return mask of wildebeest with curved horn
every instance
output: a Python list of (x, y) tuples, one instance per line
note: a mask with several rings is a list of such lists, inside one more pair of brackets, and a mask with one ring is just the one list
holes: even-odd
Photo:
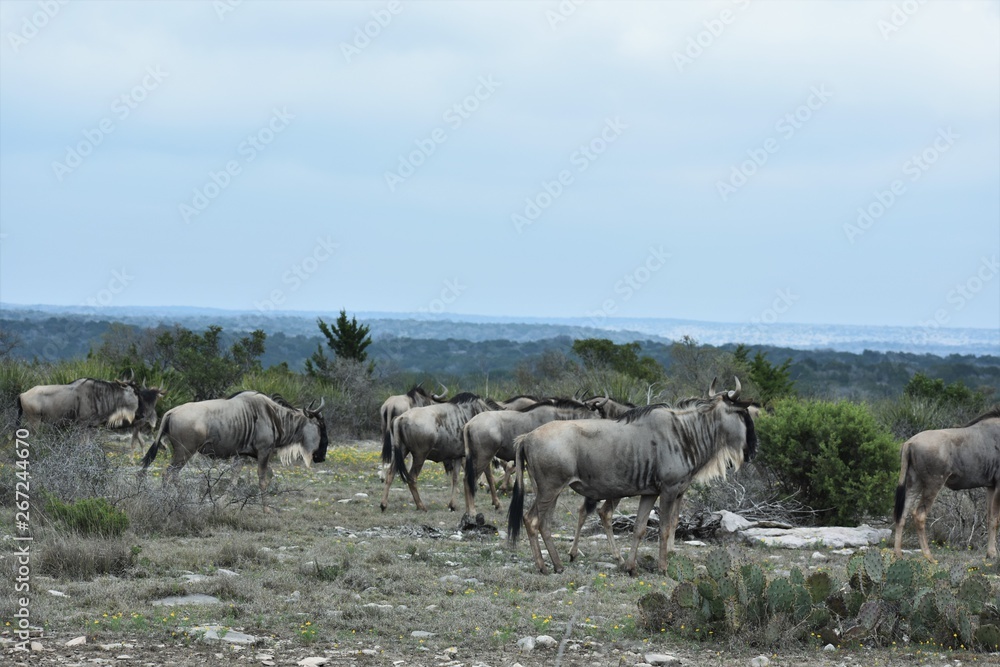
[(438, 403), (443, 403), (448, 390), (446, 386), (441, 384), (442, 390), (441, 394), (428, 394), (419, 383), (412, 387), (406, 394), (389, 396), (380, 407), (380, 415), (383, 445), (381, 455), (382, 463), (390, 463), (392, 454), (390, 431), (393, 419), (414, 407), (422, 407)]
[[(393, 420), (391, 432), (392, 444), (392, 462), (386, 474), (384, 494), (380, 506), (385, 512), (392, 482), (397, 472), (409, 488), (417, 509), (426, 511), (426, 507), (420, 498), (416, 484), (416, 480), (425, 461), (443, 462), (452, 479), (452, 489), (449, 509), (454, 511), (456, 507), (456, 494), (458, 487), (458, 470), (465, 455), (462, 429), (471, 418), (484, 411), (503, 409), (493, 401), (468, 392), (462, 392), (445, 403), (413, 408)], [(412, 454), (412, 463), (408, 472), (405, 466), (406, 454)]]
[[(546, 424), (515, 441), (517, 477), (508, 515), (509, 542), (516, 543), (522, 523), (527, 530), (536, 565), (541, 573), (547, 572), (538, 541), (540, 533), (557, 573), (563, 569), (548, 526), (559, 495), (566, 486), (592, 500), (640, 496), (632, 553), (625, 566), (630, 573), (635, 573), (638, 545), (645, 532), (650, 511), (659, 495), (661, 522), (659, 568), (666, 568), (666, 554), (672, 550), (680, 499), (692, 482), (706, 482), (725, 475), (729, 468), (736, 469), (755, 456), (757, 443), (753, 422), (747, 409), (749, 402), (739, 401), (739, 380), (736, 390), (705, 399), (697, 399), (686, 409), (675, 410), (663, 405), (652, 405), (634, 409), (616, 420), (559, 421)], [(523, 471), (527, 463), (536, 491), (534, 505), (524, 514)]]
[(326, 426), (322, 411), (325, 398), (315, 410), (310, 407), (302, 409), (294, 408), (278, 396), (272, 398), (255, 391), (243, 391), (226, 398), (187, 403), (169, 410), (164, 416), (155, 440), (142, 460), (141, 476), (155, 459), (164, 437), (172, 447), (172, 460), (164, 475), (164, 480), (174, 478), (195, 453), (214, 458), (252, 457), (257, 460), (262, 505), (267, 512), (264, 494), (273, 474), (268, 465), (275, 453), (284, 464), (290, 462), (299, 454), (307, 466), (325, 461), (328, 445)]
[(154, 429), (157, 422), (156, 401), (167, 392), (155, 387), (139, 387), (131, 377), (127, 380), (107, 381), (89, 378), (82, 378), (66, 385), (38, 385), (20, 394), (17, 398), (17, 424), (23, 418), (28, 424), (72, 422), (87, 426), (106, 426), (110, 428), (132, 427), (131, 447), (142, 446), (140, 430), (145, 424)]
[(923, 431), (904, 442), (901, 448), (901, 469), (895, 497), (894, 517), (895, 521), (895, 554), (901, 556), (903, 532), (907, 516), (913, 513), (921, 550), (925, 558), (933, 562), (926, 534), (926, 517), (942, 487), (958, 490), (986, 487), (987, 527), (987, 556), (994, 559), (997, 555), (997, 533), (1000, 522), (1000, 412), (999, 406), (959, 428)]
[(465, 492), (466, 514), (469, 519), (476, 517), (474, 499), (479, 475), (485, 472), (493, 506), (499, 510), (500, 504), (493, 475), (489, 464), (495, 458), (507, 461), (514, 461), (514, 439), (518, 436), (525, 434), (546, 423), (557, 420), (564, 420), (598, 418), (598, 414), (584, 403), (575, 400), (562, 398), (533, 403), (520, 410), (509, 410), (483, 412), (470, 419), (463, 429), (463, 437), (465, 452)]

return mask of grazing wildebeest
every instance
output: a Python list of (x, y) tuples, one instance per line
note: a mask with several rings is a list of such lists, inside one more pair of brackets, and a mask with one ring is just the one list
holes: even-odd
[(17, 398), (17, 424), (23, 417), (27, 423), (36, 426), (42, 422), (50, 423), (73, 422), (87, 426), (106, 426), (110, 428), (132, 427), (131, 446), (142, 445), (140, 430), (145, 424), (154, 429), (157, 421), (156, 401), (167, 392), (157, 388), (139, 387), (132, 379), (126, 380), (107, 381), (89, 378), (82, 378), (65, 385), (38, 385), (20, 394)]
[[(385, 511), (392, 482), (397, 472), (409, 488), (418, 509), (427, 511), (420, 497), (415, 483), (425, 460), (442, 462), (452, 478), (452, 491), (448, 509), (454, 511), (456, 507), (456, 494), (458, 487), (458, 469), (465, 454), (462, 430), (469, 419), (482, 412), (490, 410), (501, 410), (500, 406), (490, 399), (483, 399), (471, 393), (463, 392), (444, 403), (411, 409), (393, 420), (391, 433), (392, 443), (392, 462), (386, 474), (384, 494), (380, 506)], [(405, 466), (405, 458), (408, 453), (413, 456), (409, 473)]]
[(412, 387), (406, 394), (389, 396), (380, 407), (380, 414), (383, 446), (381, 455), (383, 463), (389, 463), (391, 459), (391, 441), (390, 434), (391, 424), (394, 418), (414, 407), (421, 407), (444, 402), (447, 391), (447, 387), (442, 384), (442, 392), (438, 394), (429, 394), (419, 384)]
[[(696, 399), (686, 409), (674, 410), (660, 404), (633, 409), (617, 420), (560, 421), (546, 424), (515, 441), (517, 477), (508, 515), (508, 537), (515, 544), (523, 522), (539, 572), (547, 572), (538, 539), (540, 533), (557, 573), (563, 569), (548, 526), (560, 492), (568, 485), (586, 498), (595, 500), (641, 495), (636, 523), (633, 550), (625, 566), (630, 573), (635, 573), (638, 545), (645, 532), (649, 513), (659, 495), (661, 521), (659, 569), (666, 568), (666, 555), (672, 548), (681, 497), (693, 481), (706, 482), (725, 475), (730, 467), (737, 469), (756, 454), (757, 440), (747, 402), (739, 401), (739, 380), (736, 390), (706, 399)], [(524, 514), (523, 471), (526, 462), (536, 490), (534, 505)]]
[(902, 535), (907, 516), (913, 511), (920, 546), (924, 557), (933, 562), (926, 534), (926, 521), (927, 515), (942, 487), (957, 490), (986, 487), (987, 527), (987, 556), (994, 559), (997, 555), (997, 534), (1000, 523), (1000, 422), (1000, 408), (996, 408), (967, 423), (964, 427), (920, 432), (904, 443), (901, 448), (901, 470), (895, 497), (894, 517), (895, 521), (895, 554), (901, 556)]
[[(619, 551), (615, 542), (612, 521), (614, 511), (622, 498), (610, 498), (605, 501), (598, 514), (601, 523), (605, 530), (613, 556), (618, 560), (620, 565), (624, 565), (624, 560)], [(579, 543), (584, 525), (588, 516), (597, 508), (598, 499), (585, 498), (578, 513), (578, 523), (570, 551), (570, 560), (574, 561), (579, 552)], [(695, 398), (687, 398), (679, 401), (675, 404), (674, 409), (682, 409), (693, 406), (699, 399)], [(674, 507), (675, 515), (672, 519), (673, 528), (671, 530), (675, 531), (679, 516), (682, 497), (679, 495)], [(750, 403), (746, 408), (754, 422), (760, 411), (759, 406), (755, 403)], [(715, 388), (716, 379), (713, 379), (706, 396), (711, 399), (717, 395)], [(737, 398), (740, 390), (740, 385), (737, 378), (737, 389), (731, 390), (728, 394), (731, 399)], [(618, 408), (614, 406), (610, 409), (615, 413), (619, 412)], [(623, 405), (615, 402), (617, 406)]]
[(142, 460), (141, 476), (155, 459), (162, 440), (166, 437), (173, 449), (172, 461), (164, 474), (164, 480), (174, 478), (195, 453), (214, 458), (252, 457), (256, 459), (262, 504), (267, 512), (264, 494), (273, 474), (269, 467), (270, 460), (276, 453), (282, 462), (288, 464), (299, 454), (307, 466), (325, 461), (328, 444), (326, 425), (321, 411), (326, 399), (315, 410), (294, 408), (278, 396), (272, 398), (256, 391), (243, 391), (226, 398), (187, 403), (169, 410), (164, 416), (155, 440)]
[(470, 419), (463, 429), (463, 438), (465, 450), (465, 497), (467, 518), (475, 518), (474, 500), (478, 477), (481, 473), (485, 472), (493, 506), (499, 510), (500, 504), (494, 479), (489, 464), (495, 457), (504, 461), (514, 461), (514, 439), (548, 422), (559, 420), (598, 418), (598, 414), (584, 403), (570, 399), (553, 399), (534, 403), (523, 409), (483, 412)]

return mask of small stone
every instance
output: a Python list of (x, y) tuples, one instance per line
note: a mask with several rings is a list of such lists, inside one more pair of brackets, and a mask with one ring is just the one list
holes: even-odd
[(430, 604), (432, 605), (427, 605), (425, 608), (426, 611), (434, 611), (438, 609), (438, 605), (434, 604)]
[(532, 637), (524, 637), (518, 640), (517, 645), (521, 651), (526, 652), (530, 652), (534, 650), (535, 646), (535, 639)]
[(115, 659), (120, 660), (129, 660), (133, 659), (133, 656), (126, 654), (120, 654), (115, 657)]
[(832, 644), (828, 644), (823, 647), (823, 651), (826, 652), (832, 652), (836, 651), (836, 647)]
[(220, 575), (234, 577), (239, 576), (237, 572), (222, 568), (216, 569), (216, 573)]
[(40, 652), (44, 650), (42, 643), (37, 641), (32, 641), (30, 647), (32, 652)]
[(375, 656), (379, 653), (374, 649), (362, 649), (361, 653), (364, 655), (371, 656)]
[(69, 595), (63, 592), (57, 590), (53, 590), (49, 589), (48, 593), (54, 596), (61, 597), (70, 597)]
[(535, 645), (542, 648), (551, 648), (557, 646), (558, 642), (552, 637), (548, 635), (540, 635), (535, 638)]
[(446, 575), (439, 578), (439, 582), (444, 583), (457, 583), (461, 582), (461, 578), (456, 575)]
[(681, 664), (681, 660), (673, 655), (656, 653), (649, 653), (644, 656), (645, 661), (652, 666), (664, 666), (677, 665)]
[(685, 545), (696, 547), (704, 547), (708, 545), (705, 542), (696, 540), (683, 541)]
[(369, 497), (367, 493), (360, 492), (355, 494), (354, 493), (354, 497), (359, 498), (367, 498)]
[(87, 644), (87, 640), (86, 636), (80, 636), (66, 642), (64, 646), (75, 646)]
[(761, 655), (752, 659), (750, 663), (752, 667), (768, 667), (770, 661), (768, 657), (763, 655)]
[(828, 556), (822, 553), (817, 551), (812, 553), (811, 558), (815, 561), (825, 561), (830, 560)]
[(411, 637), (419, 639), (425, 639), (430, 638), (436, 636), (435, 633), (425, 631), (421, 631), (417, 630), (411, 632), (410, 635)]

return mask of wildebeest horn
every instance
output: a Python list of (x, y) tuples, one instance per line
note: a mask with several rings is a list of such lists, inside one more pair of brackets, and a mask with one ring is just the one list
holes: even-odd
[(129, 370), (129, 378), (124, 382), (128, 383), (131, 383), (134, 379), (134, 371), (131, 367)]
[(717, 376), (712, 381), (708, 390), (708, 398), (713, 398), (718, 394), (715, 390), (715, 386), (717, 381)]
[(435, 394), (431, 397), (436, 400), (440, 400), (444, 398), (448, 393), (448, 389), (446, 386), (439, 382), (443, 390), (440, 394)]
[(321, 401), (319, 405), (316, 409), (317, 412), (321, 411), (325, 404), (325, 396), (321, 396)]
[(738, 377), (734, 376), (735, 384), (735, 389), (728, 392), (728, 398), (731, 400), (735, 400), (739, 397), (741, 390), (741, 384)]

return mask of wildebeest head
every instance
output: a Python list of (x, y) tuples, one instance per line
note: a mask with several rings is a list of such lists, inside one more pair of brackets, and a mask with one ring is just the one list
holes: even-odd
[(138, 399), (138, 406), (133, 423), (137, 427), (147, 423), (151, 429), (155, 428), (157, 421), (156, 402), (167, 393), (165, 389), (154, 387), (142, 387), (132, 386)]
[(744, 461), (751, 461), (756, 455), (758, 443), (753, 419), (755, 412), (759, 412), (759, 407), (753, 400), (741, 400), (740, 396), (742, 388), (738, 377), (734, 376), (735, 389), (724, 392), (715, 392), (716, 377), (713, 379), (708, 390), (708, 399), (723, 402), (729, 408), (739, 414), (745, 426), (746, 432), (746, 444), (744, 448)]
[(319, 407), (312, 411), (311, 407), (302, 409), (304, 414), (318, 429), (319, 435), (319, 447), (313, 452), (312, 457), (313, 463), (321, 463), (325, 461), (328, 445), (328, 438), (326, 425), (322, 410), (326, 398), (322, 398)]

